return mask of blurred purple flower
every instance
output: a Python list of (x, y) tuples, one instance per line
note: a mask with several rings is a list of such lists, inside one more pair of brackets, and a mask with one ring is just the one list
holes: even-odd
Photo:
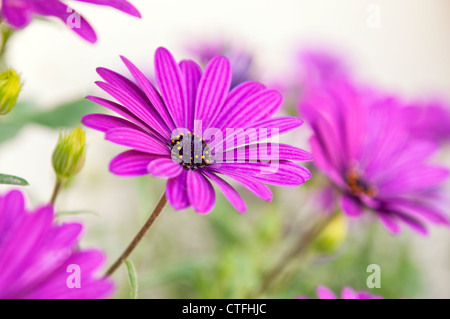
[(340, 195), (342, 208), (349, 216), (358, 217), (366, 210), (375, 214), (391, 232), (396, 234), (400, 232), (400, 223), (404, 223), (421, 234), (427, 234), (426, 222), (449, 225), (449, 220), (442, 209), (444, 201), (442, 186), (449, 176), (449, 169), (430, 164), (429, 158), (438, 148), (436, 144), (429, 141), (415, 139), (411, 134), (404, 117), (404, 106), (398, 99), (365, 89), (354, 87), (349, 81), (339, 78), (306, 88), (300, 106), (301, 113), (309, 122), (314, 134), (310, 141), (315, 159), (316, 166), (326, 175)]
[[(15, 28), (23, 28), (29, 24), (35, 15), (42, 16), (52, 16), (60, 19), (70, 28), (86, 40), (92, 43), (96, 42), (97, 38), (96, 33), (88, 22), (80, 15), (60, 0), (1, 0), (2, 4), (0, 14), (2, 19), (6, 20), (8, 24)], [(133, 16), (138, 17), (142, 17), (137, 9), (125, 0), (75, 0), (75, 1), (91, 3), (96, 5), (109, 6)]]
[(206, 66), (215, 56), (220, 55), (225, 56), (230, 62), (232, 70), (232, 74), (231, 89), (247, 81), (252, 81), (254, 76), (253, 63), (253, 55), (249, 52), (241, 48), (232, 45), (224, 41), (212, 41), (210, 42), (205, 42), (194, 45), (190, 44), (188, 47), (188, 51), (200, 62), (202, 66)]
[[(65, 299), (78, 298), (89, 299), (106, 297), (113, 291), (113, 285), (108, 279), (98, 279), (94, 277), (94, 272), (104, 261), (104, 256), (102, 252), (95, 250), (77, 250), (77, 246), (82, 227), (79, 223), (67, 223), (59, 225), (53, 221), (54, 213), (52, 206), (44, 206), (33, 212), (26, 212), (23, 195), (18, 191), (12, 191), (0, 198), (0, 298), (15, 299), (23, 298), (40, 299), (49, 299), (60, 298)], [(68, 288), (75, 282), (70, 278), (72, 270), (67, 267), (75, 265), (79, 267), (80, 287)]]
[(404, 108), (406, 124), (411, 131), (411, 134), (417, 137), (441, 143), (450, 141), (450, 108), (441, 103), (433, 103), (426, 105), (412, 105)]
[[(346, 287), (342, 289), (341, 294), (341, 299), (385, 299), (381, 296), (373, 295), (370, 293), (366, 291), (356, 291), (349, 287)], [(324, 286), (318, 286), (316, 290), (317, 295), (319, 300), (320, 299), (338, 299), (338, 297), (328, 288)], [(296, 298), (299, 299), (309, 299), (309, 297), (300, 296)]]
[[(259, 82), (244, 82), (229, 92), (232, 76), (230, 63), (224, 56), (217, 56), (210, 61), (204, 71), (192, 60), (185, 60), (178, 64), (168, 50), (159, 47), (155, 55), (155, 70), (159, 92), (143, 74), (128, 59), (122, 58), (137, 84), (117, 73), (103, 68), (96, 70), (106, 82), (97, 82), (98, 86), (122, 104), (97, 97), (87, 98), (118, 113), (126, 119), (101, 114), (93, 114), (83, 117), (82, 122), (87, 126), (106, 133), (106, 139), (132, 149), (117, 156), (110, 164), (110, 170), (115, 174), (125, 176), (151, 175), (168, 179), (166, 193), (169, 203), (176, 209), (183, 209), (192, 206), (198, 213), (208, 213), (214, 208), (215, 194), (210, 180), (214, 182), (237, 211), (246, 212), (246, 204), (234, 188), (216, 174), (222, 174), (233, 179), (262, 199), (270, 201), (273, 194), (265, 184), (288, 186), (299, 186), (311, 177), (309, 170), (291, 161), (312, 160), (311, 154), (289, 145), (274, 143), (255, 143), (263, 139), (275, 136), (299, 127), (303, 123), (300, 119), (292, 117), (272, 117), (282, 104), (282, 98), (277, 91), (268, 89)], [(252, 133), (242, 140), (231, 134), (232, 148), (228, 147), (230, 140), (228, 133), (213, 138), (203, 135), (209, 129), (221, 133), (230, 128), (239, 128)], [(279, 164), (275, 172), (262, 172), (272, 165), (266, 160), (275, 160)], [(277, 148), (277, 152), (268, 155), (261, 152), (265, 146)], [(255, 140), (252, 148), (245, 147), (250, 138)], [(257, 133), (267, 129), (271, 132), (266, 136)], [(223, 153), (227, 155), (226, 161), (218, 160)], [(201, 122), (202, 130), (195, 125), (196, 121)]]

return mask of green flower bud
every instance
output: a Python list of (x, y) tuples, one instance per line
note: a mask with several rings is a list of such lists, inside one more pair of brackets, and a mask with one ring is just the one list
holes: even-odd
[(332, 253), (336, 251), (340, 246), (346, 237), (347, 233), (348, 223), (347, 218), (341, 213), (337, 213), (328, 224), (321, 232), (315, 240), (313, 244), (314, 248), (319, 252), (324, 253)]
[(18, 74), (14, 70), (10, 69), (0, 74), (0, 115), (4, 115), (10, 112), (15, 105), (22, 85), (20, 82), (20, 78)]
[(60, 133), (59, 140), (53, 153), (52, 160), (53, 167), (59, 179), (69, 178), (75, 175), (83, 168), (85, 157), (85, 132), (80, 128), (76, 128), (68, 134), (64, 133)]

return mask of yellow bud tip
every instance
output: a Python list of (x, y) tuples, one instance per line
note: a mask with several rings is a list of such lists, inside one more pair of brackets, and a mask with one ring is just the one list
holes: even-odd
[(16, 104), (17, 99), (21, 89), (22, 84), (20, 82), (20, 77), (14, 70), (10, 69), (0, 74), (0, 115), (5, 115), (11, 111)]

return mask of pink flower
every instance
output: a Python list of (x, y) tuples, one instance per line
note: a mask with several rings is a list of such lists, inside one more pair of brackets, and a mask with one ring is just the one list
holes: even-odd
[[(349, 287), (346, 287), (342, 289), (341, 295), (341, 299), (385, 299), (381, 296), (373, 295), (370, 293), (366, 291), (356, 291)], [(319, 300), (320, 299), (338, 299), (338, 297), (328, 288), (324, 286), (318, 286), (316, 290), (317, 295)], [(296, 298), (299, 299), (309, 299), (308, 297), (300, 296)]]
[(0, 196), (0, 298), (15, 299), (24, 298), (39, 299), (100, 298), (108, 296), (113, 291), (113, 284), (107, 279), (94, 277), (94, 272), (102, 265), (105, 259), (103, 253), (97, 250), (79, 250), (77, 246), (82, 229), (82, 225), (77, 223), (69, 223), (57, 224), (54, 220), (53, 206), (44, 206), (32, 212), (28, 212), (24, 206), (24, 196), (18, 191), (12, 191), (4, 196)]

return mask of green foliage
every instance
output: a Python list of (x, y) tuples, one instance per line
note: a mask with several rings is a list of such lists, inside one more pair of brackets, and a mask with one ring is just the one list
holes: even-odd
[(65, 127), (74, 127), (80, 124), (82, 116), (99, 110), (99, 107), (93, 103), (85, 99), (81, 99), (66, 103), (49, 110), (39, 110), (36, 106), (29, 102), (23, 103), (18, 103), (14, 109), (7, 117), (0, 119), (0, 144), (14, 137), (28, 124), (38, 124), (53, 129), (59, 129)]
[(30, 184), (24, 179), (16, 176), (4, 174), (0, 174), (0, 184), (6, 184), (13, 185), (26, 186)]

